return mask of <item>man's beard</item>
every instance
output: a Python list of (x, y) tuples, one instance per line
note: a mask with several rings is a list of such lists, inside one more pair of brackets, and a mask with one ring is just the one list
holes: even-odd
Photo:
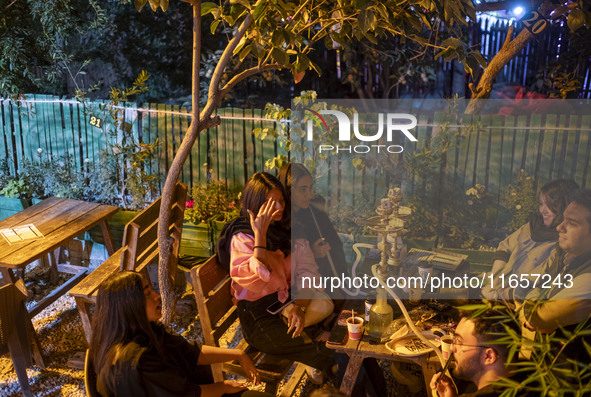
[(453, 375), (460, 379), (462, 379), (474, 382), (480, 370), (479, 354), (475, 354), (465, 359), (461, 364), (456, 360), (456, 366), (453, 371)]

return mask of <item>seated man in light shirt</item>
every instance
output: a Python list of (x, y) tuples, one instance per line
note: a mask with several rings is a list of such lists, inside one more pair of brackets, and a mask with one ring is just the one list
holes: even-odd
[[(591, 312), (591, 190), (581, 190), (575, 193), (573, 200), (564, 211), (564, 220), (557, 228), (559, 235), (558, 246), (552, 253), (549, 258), (531, 272), (536, 278), (529, 276), (530, 286), (533, 286), (533, 280), (537, 278), (537, 285), (531, 290), (515, 290), (515, 297), (525, 297), (520, 313), (521, 320), (527, 329), (550, 333), (561, 327), (574, 326), (587, 318)], [(519, 287), (524, 287), (522, 282)]]

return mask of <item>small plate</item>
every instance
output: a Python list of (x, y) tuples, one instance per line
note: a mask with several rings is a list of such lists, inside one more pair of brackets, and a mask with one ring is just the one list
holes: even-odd
[[(414, 357), (431, 352), (433, 348), (428, 346), (425, 342), (415, 335), (411, 333), (410, 335), (406, 335), (401, 338), (392, 340), (386, 343), (386, 348), (394, 354), (403, 357)], [(421, 334), (437, 347), (441, 346), (441, 343), (436, 335), (435, 335), (430, 331), (423, 331)]]

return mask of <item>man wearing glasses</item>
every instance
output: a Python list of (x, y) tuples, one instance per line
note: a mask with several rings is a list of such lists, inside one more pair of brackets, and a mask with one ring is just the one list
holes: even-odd
[[(490, 384), (502, 377), (508, 378), (512, 375), (505, 364), (508, 356), (508, 346), (503, 344), (494, 344), (494, 340), (499, 338), (498, 333), (507, 333), (500, 320), (493, 318), (500, 314), (489, 310), (486, 314), (472, 319), (462, 318), (456, 329), (452, 345), (452, 351), (456, 364), (452, 373), (456, 378), (470, 381), (474, 383), (473, 391), (461, 394), (460, 397), (476, 396), (480, 397), (489, 396), (499, 396), (506, 388)], [(430, 385), (432, 390), (436, 390), (440, 397), (457, 397), (458, 393), (452, 380), (447, 376), (438, 373), (433, 376)], [(513, 324), (507, 324), (513, 328), (517, 327)]]

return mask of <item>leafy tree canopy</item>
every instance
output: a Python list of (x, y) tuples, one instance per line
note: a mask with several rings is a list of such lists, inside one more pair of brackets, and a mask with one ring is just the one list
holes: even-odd
[(81, 3), (64, 0), (32, 1), (18, 0), (0, 0), (0, 48), (2, 55), (0, 59), (0, 96), (12, 96), (40, 88), (52, 90), (64, 83), (61, 72), (64, 63), (68, 63), (72, 56), (66, 49), (70, 40), (74, 37), (85, 36), (88, 32), (99, 28), (104, 22), (104, 14), (96, 2), (92, 0)]

